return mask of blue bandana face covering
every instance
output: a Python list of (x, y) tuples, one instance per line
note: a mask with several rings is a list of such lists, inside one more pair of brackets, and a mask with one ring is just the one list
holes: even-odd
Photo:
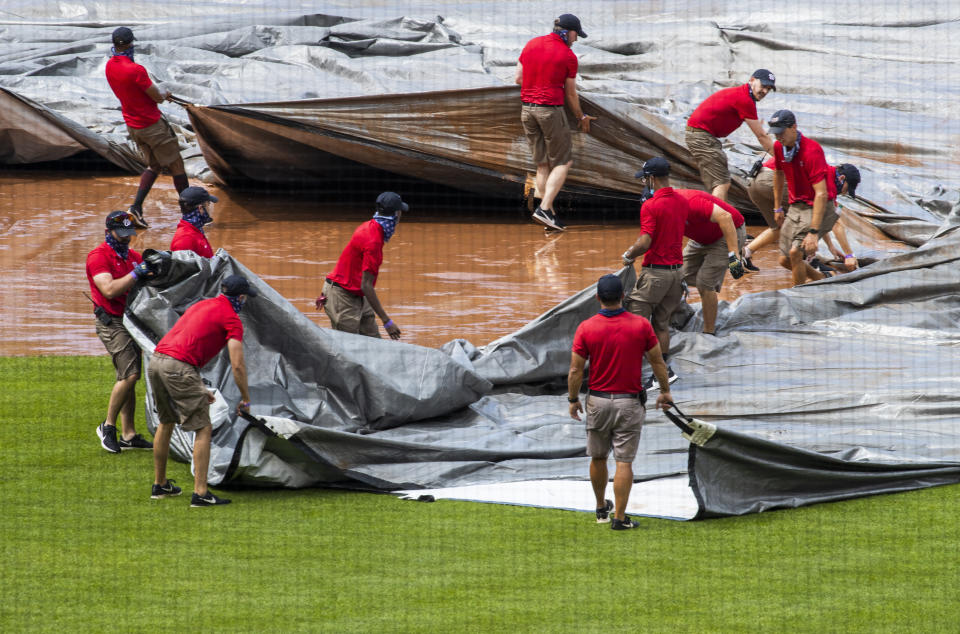
[(560, 31), (556, 31), (556, 32), (565, 43), (569, 44), (568, 39), (568, 30), (558, 30)]
[(384, 240), (388, 242), (396, 230), (396, 226), (398, 221), (396, 216), (387, 216), (376, 213), (374, 214), (373, 219), (378, 222), (383, 229), (384, 233)]
[(114, 238), (110, 230), (106, 230), (105, 233), (106, 241), (122, 260), (126, 260), (129, 253), (129, 244), (125, 244)]
[(802, 135), (798, 130), (796, 140), (794, 146), (788, 150), (784, 146), (784, 162), (789, 163), (793, 160), (800, 146)]
[(203, 226), (212, 222), (213, 220), (206, 209), (202, 206), (201, 206), (194, 209), (193, 211), (183, 214), (182, 218), (193, 226), (203, 234)]
[(236, 314), (240, 315), (239, 314), (243, 308), (244, 302), (239, 296), (235, 296), (225, 295), (230, 302)]
[(115, 47), (111, 47), (111, 55), (115, 56), (118, 55), (122, 55), (128, 57), (132, 61), (134, 61), (134, 50), (135, 46), (131, 46), (123, 52), (118, 52)]
[(622, 307), (617, 309), (612, 309), (602, 308), (599, 312), (599, 314), (608, 317), (613, 317), (622, 313), (626, 311), (626, 309)]

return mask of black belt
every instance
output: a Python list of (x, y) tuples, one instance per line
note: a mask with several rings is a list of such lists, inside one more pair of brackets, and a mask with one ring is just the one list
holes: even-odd
[(522, 102), (523, 106), (536, 107), (547, 107), (554, 108), (563, 107), (563, 105), (543, 104), (527, 102)]
[(622, 399), (626, 398), (639, 399), (643, 398), (643, 392), (633, 393), (615, 393), (593, 390), (588, 390), (589, 395), (612, 399)]
[(683, 265), (682, 264), (665, 265), (667, 264), (656, 264), (644, 265), (643, 268), (648, 268), (668, 270), (676, 270), (681, 269)]

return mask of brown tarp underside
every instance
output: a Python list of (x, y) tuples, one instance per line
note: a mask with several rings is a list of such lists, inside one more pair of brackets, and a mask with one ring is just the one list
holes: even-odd
[[(230, 186), (252, 181), (290, 186), (335, 180), (340, 174), (362, 165), (484, 195), (511, 197), (522, 194), (524, 183), (531, 182), (536, 169), (520, 124), (519, 87), (501, 87), (335, 99), (215, 106), (188, 105), (187, 109), (205, 158), (219, 179)], [(642, 189), (634, 174), (646, 159), (657, 155), (670, 158), (674, 187), (703, 189), (689, 152), (654, 129), (656, 122), (648, 126), (607, 109), (596, 100), (580, 96), (584, 112), (597, 117), (589, 134), (574, 132), (574, 161), (564, 189), (588, 197), (635, 199)], [(741, 209), (754, 210), (741, 184), (733, 183), (730, 200)], [(569, 125), (575, 129), (576, 123), (568, 109)]]

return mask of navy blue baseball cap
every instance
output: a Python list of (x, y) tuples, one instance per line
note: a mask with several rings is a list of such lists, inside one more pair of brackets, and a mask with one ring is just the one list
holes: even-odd
[(619, 276), (612, 274), (607, 274), (598, 279), (597, 286), (597, 295), (601, 298), (607, 300), (620, 299), (623, 295), (623, 285)]
[(760, 79), (761, 85), (770, 87), (776, 92), (776, 87), (775, 83), (776, 79), (774, 73), (766, 69), (758, 69), (752, 74), (752, 78)]
[(132, 30), (127, 27), (119, 27), (112, 32), (112, 41), (114, 45), (124, 45), (129, 44), (135, 40), (134, 35)]
[(134, 228), (132, 216), (128, 211), (111, 211), (106, 218), (105, 225), (108, 230), (115, 231), (118, 236), (123, 237), (136, 235), (136, 229)]
[(642, 169), (635, 174), (635, 178), (639, 178), (652, 175), (660, 177), (669, 175), (670, 171), (670, 166), (668, 161), (662, 157), (653, 157), (645, 162), (642, 167)]
[(588, 37), (582, 28), (581, 23), (578, 17), (572, 14), (562, 14), (557, 19), (556, 25), (569, 31), (575, 31), (579, 37), (584, 38)]
[(768, 121), (769, 129), (769, 133), (775, 135), (781, 134), (788, 128), (797, 124), (795, 115), (789, 110), (783, 109), (775, 112)]
[(225, 295), (232, 296), (236, 296), (244, 294), (250, 297), (256, 297), (259, 293), (255, 287), (251, 286), (246, 278), (241, 275), (231, 275), (224, 279), (222, 283), (222, 290)]
[(847, 193), (851, 198), (856, 198), (855, 193), (857, 187), (861, 180), (861, 174), (857, 167), (848, 163), (840, 164), (836, 169), (837, 173), (843, 175), (848, 186)]
[(387, 191), (380, 194), (377, 198), (376, 203), (378, 211), (383, 211), (395, 215), (398, 211), (407, 212), (409, 208), (407, 204), (403, 202), (400, 196), (396, 193)]
[(179, 196), (179, 201), (185, 205), (189, 205), (195, 207), (203, 203), (208, 201), (216, 203), (218, 199), (210, 194), (205, 188), (197, 186), (192, 186), (184, 189)]

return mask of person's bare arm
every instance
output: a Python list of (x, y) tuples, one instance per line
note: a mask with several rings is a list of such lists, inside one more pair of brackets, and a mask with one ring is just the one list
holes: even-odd
[(773, 195), (774, 201), (777, 206), (774, 209), (775, 221), (778, 228), (782, 227), (785, 217), (783, 207), (780, 205), (785, 176), (783, 171), (774, 169), (773, 178)]
[(646, 358), (660, 387), (660, 394), (657, 399), (656, 406), (665, 410), (669, 408), (673, 401), (669, 389), (669, 384), (667, 367), (664, 361), (659, 343), (645, 353)]
[(94, 284), (100, 293), (107, 299), (112, 299), (128, 292), (136, 284), (136, 277), (131, 273), (116, 279), (108, 272), (104, 272), (98, 274), (93, 277)]
[(385, 329), (391, 338), (396, 340), (400, 338), (401, 332), (399, 328), (386, 313), (375, 291), (373, 274), (368, 271), (363, 271), (361, 282), (361, 290), (374, 311), (381, 320)]
[(169, 91), (164, 92), (160, 90), (155, 84), (151, 84), (145, 91), (147, 95), (153, 99), (156, 103), (160, 103), (167, 99), (172, 95)]
[(523, 81), (523, 68), (522, 63), (518, 61), (516, 68), (515, 77), (515, 83), (518, 85), (522, 85)]
[(745, 122), (756, 137), (766, 152), (772, 155), (775, 141), (773, 137), (766, 133), (763, 129), (762, 123), (756, 119), (746, 119)]
[(248, 388), (248, 384), (244, 358), (242, 341), (234, 339), (229, 339), (227, 343), (228, 353), (230, 360), (234, 379), (241, 394), (241, 404), (238, 406), (238, 410), (249, 412), (250, 397)]
[(579, 393), (582, 383), (585, 367), (586, 359), (575, 352), (571, 352), (571, 362), (568, 374), (568, 390), (569, 412), (572, 419), (580, 420), (579, 414), (584, 411), (579, 400)]
[(622, 256), (623, 264), (627, 266), (631, 265), (636, 258), (641, 256), (648, 250), (652, 243), (652, 238), (649, 234), (643, 233), (638, 238), (634, 244), (626, 250)]
[(738, 244), (735, 226), (731, 214), (718, 205), (714, 204), (710, 219), (720, 227), (728, 248), (728, 252), (738, 253)]
[(579, 98), (577, 91), (575, 78), (568, 78), (565, 81), (564, 86), (566, 103), (570, 108), (577, 120), (579, 129), (585, 132), (589, 133), (590, 129), (590, 122), (597, 118), (584, 114), (581, 108)]
[[(828, 197), (827, 188), (825, 178), (812, 185), (815, 194), (812, 213), (811, 227), (820, 230)], [(802, 245), (807, 256), (811, 255), (816, 252), (819, 235), (811, 232), (804, 237)]]

